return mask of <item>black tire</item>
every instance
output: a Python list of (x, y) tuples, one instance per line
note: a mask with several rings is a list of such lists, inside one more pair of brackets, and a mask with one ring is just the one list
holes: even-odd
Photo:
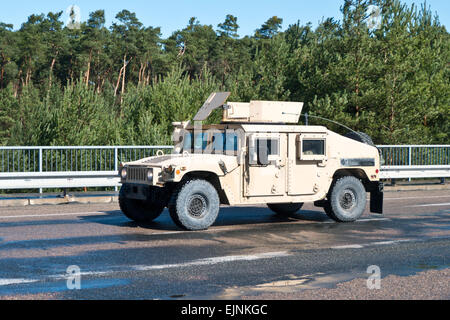
[(374, 145), (373, 141), (369, 135), (363, 132), (356, 132), (350, 131), (352, 132), (348, 132), (345, 136), (346, 137), (357, 141), (360, 142), (373, 146), (375, 146), (375, 143)]
[(218, 215), (220, 207), (220, 200), (217, 192), (212, 184), (205, 180), (197, 179), (193, 179), (180, 184), (173, 194), (169, 203), (169, 211), (172, 219), (176, 225), (183, 229), (194, 231), (195, 230), (202, 230), (206, 229), (214, 223)]
[(353, 222), (362, 216), (366, 207), (366, 191), (360, 180), (352, 176), (346, 176), (338, 179), (333, 185), (329, 195), (330, 206), (328, 208), (324, 208), (327, 215), (334, 220), (340, 222)]
[(299, 210), (300, 210), (303, 205), (303, 203), (274, 203), (266, 205), (274, 212), (278, 215), (285, 216), (289, 216), (294, 214)]
[(119, 206), (121, 210), (129, 219), (137, 222), (146, 223), (150, 222), (160, 216), (164, 209), (164, 206), (160, 204), (156, 204), (149, 201), (134, 199), (127, 198), (127, 194), (130, 188), (129, 184), (123, 184), (120, 190), (119, 195)]

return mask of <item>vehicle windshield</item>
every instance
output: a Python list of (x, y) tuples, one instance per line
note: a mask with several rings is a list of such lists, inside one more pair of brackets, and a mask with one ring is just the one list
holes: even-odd
[(223, 132), (202, 132), (196, 133), (190, 132), (186, 132), (183, 139), (183, 148), (182, 152), (186, 151), (190, 153), (194, 153), (199, 152), (204, 153), (223, 154), (236, 153), (238, 149), (238, 137), (237, 133), (233, 132), (229, 133)]

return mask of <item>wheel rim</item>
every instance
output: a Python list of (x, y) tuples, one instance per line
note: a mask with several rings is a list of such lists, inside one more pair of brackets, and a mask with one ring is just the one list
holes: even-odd
[(356, 207), (357, 201), (356, 194), (354, 190), (350, 189), (344, 189), (340, 195), (339, 199), (339, 203), (342, 209), (346, 211), (352, 211), (352, 209)]
[(188, 203), (188, 207), (187, 205), (189, 215), (197, 219), (202, 217), (206, 214), (208, 205), (207, 198), (200, 194), (194, 194), (189, 198)]

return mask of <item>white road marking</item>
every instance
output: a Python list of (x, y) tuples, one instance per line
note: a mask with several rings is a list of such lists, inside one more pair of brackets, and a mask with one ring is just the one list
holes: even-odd
[(366, 219), (362, 219), (355, 221), (358, 222), (362, 222), (377, 221), (381, 221), (392, 220), (388, 218), (368, 218)]
[(144, 266), (135, 266), (131, 267), (135, 270), (140, 271), (156, 270), (174, 268), (178, 268), (194, 266), (205, 265), (211, 265), (228, 262), (241, 261), (248, 261), (281, 257), (289, 256), (290, 254), (285, 251), (280, 252), (274, 252), (264, 253), (252, 255), (244, 255), (228, 256), (208, 258), (196, 260), (190, 262), (175, 264), (156, 265)]
[(0, 216), (0, 219), (16, 218), (31, 217), (43, 217), (62, 216), (82, 215), (105, 214), (108, 214), (105, 212), (98, 211), (96, 212), (87, 212), (67, 213), (63, 213), (43, 214), (39, 214), (25, 215), (5, 216)]
[(386, 245), (393, 244), (398, 242), (400, 241), (395, 241), (391, 240), (393, 241), (383, 241), (370, 243), (373, 245)]
[[(383, 241), (368, 243), (367, 246), (378, 245), (385, 245), (401, 243), (407, 242), (420, 241), (427, 240), (425, 239), (401, 239), (397, 240)], [(437, 239), (437, 237), (435, 238), (430, 238), (433, 239)]]
[(351, 245), (346, 245), (336, 246), (330, 247), (333, 249), (356, 249), (363, 248), (363, 246), (362, 245), (354, 244), (349, 244)]
[[(92, 271), (81, 272), (79, 276), (105, 276), (112, 275), (116, 273), (133, 271), (141, 271), (160, 270), (174, 268), (179, 268), (206, 265), (212, 265), (229, 262), (240, 261), (248, 261), (266, 259), (290, 256), (291, 254), (285, 251), (279, 252), (270, 252), (251, 255), (243, 255), (227, 256), (207, 258), (176, 264), (154, 265), (147, 265), (149, 266), (142, 265), (130, 266), (126, 269), (120, 270)], [(39, 279), (0, 279), (0, 286), (31, 283), (41, 281), (45, 281), (46, 279), (59, 280), (64, 280), (68, 279), (69, 274), (58, 274), (54, 275), (43, 276)]]
[(409, 207), (420, 207), (437, 206), (450, 206), (450, 202), (448, 203), (440, 203), (424, 204), (418, 205), (406, 206)]
[(418, 241), (422, 241), (424, 239), (400, 239), (398, 240), (390, 240), (374, 242), (359, 244), (352, 244), (336, 246), (331, 247), (331, 249), (357, 249), (366, 248), (372, 246), (384, 245), (388, 245), (406, 242)]
[[(99, 276), (112, 274), (116, 272), (118, 272), (117, 271), (110, 271), (93, 271), (81, 272), (78, 274), (76, 275), (83, 276)], [(48, 278), (56, 279), (57, 280), (61, 280), (68, 279), (69, 274), (59, 274), (55, 275), (45, 276)]]
[[(420, 197), (407, 197), (391, 198), (386, 198), (385, 196), (384, 200), (402, 200), (413, 199), (417, 199)], [(428, 199), (433, 198), (450, 198), (450, 195), (446, 196), (429, 196), (425, 197)]]
[(8, 285), (17, 284), (30, 283), (39, 281), (40, 280), (32, 279), (28, 279), (18, 278), (16, 279), (0, 279), (0, 286), (4, 286)]

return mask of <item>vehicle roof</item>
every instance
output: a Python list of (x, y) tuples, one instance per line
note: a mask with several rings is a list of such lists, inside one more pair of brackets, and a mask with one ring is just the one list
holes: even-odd
[(323, 132), (327, 131), (327, 128), (323, 126), (309, 126), (303, 125), (269, 124), (241, 124), (241, 126), (245, 132)]
[[(203, 125), (201, 128), (202, 130), (217, 129), (221, 130), (226, 129), (233, 129), (242, 128), (246, 132), (292, 132), (296, 133), (305, 132), (325, 132), (329, 129), (323, 126), (302, 125), (286, 124), (262, 123), (250, 123), (246, 122), (244, 123), (230, 122), (228, 123), (215, 124)], [(194, 125), (189, 125), (185, 128), (189, 130), (194, 129)]]

